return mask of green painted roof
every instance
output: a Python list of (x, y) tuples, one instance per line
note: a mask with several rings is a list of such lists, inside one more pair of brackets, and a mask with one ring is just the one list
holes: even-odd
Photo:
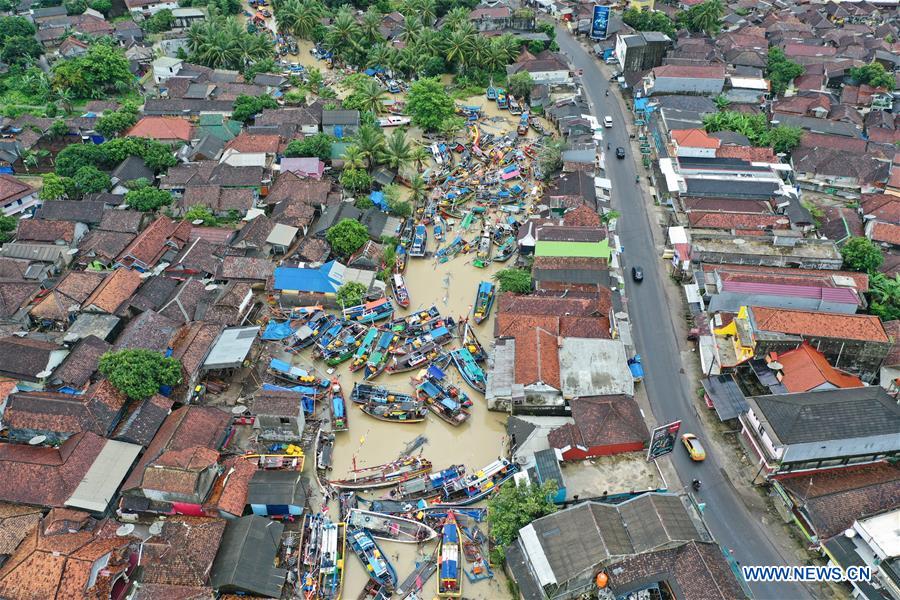
[(610, 259), (611, 253), (608, 240), (605, 239), (598, 243), (593, 242), (589, 243), (581, 242), (559, 242), (537, 241), (535, 247), (535, 256), (540, 257), (584, 257)]
[(202, 115), (199, 122), (200, 138), (204, 135), (210, 135), (225, 142), (229, 141), (239, 135), (243, 126), (239, 121), (229, 120), (225, 120), (222, 115)]

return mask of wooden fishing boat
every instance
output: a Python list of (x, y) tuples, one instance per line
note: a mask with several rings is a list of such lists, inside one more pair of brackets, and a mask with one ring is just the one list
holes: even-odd
[(351, 358), (357, 350), (368, 331), (364, 325), (357, 323), (349, 323), (341, 332), (328, 346), (323, 349), (322, 356), (328, 366), (336, 366)]
[(428, 378), (417, 387), (417, 395), (433, 413), (446, 422), (454, 426), (458, 426), (467, 421), (470, 416), (471, 401), (458, 387), (448, 384), (441, 385), (437, 379)]
[(306, 323), (300, 326), (289, 339), (291, 346), (296, 349), (303, 349), (310, 346), (316, 342), (321, 334), (322, 334), (336, 321), (336, 317), (324, 312), (320, 311), (313, 314)]
[(360, 407), (363, 412), (381, 421), (408, 424), (423, 422), (428, 411), (420, 400), (411, 402), (393, 402), (389, 403), (369, 402)]
[(317, 469), (324, 471), (331, 470), (333, 459), (334, 433), (320, 429), (317, 435), (315, 447), (316, 465)]
[(502, 484), (512, 478), (519, 469), (516, 465), (505, 459), (498, 459), (476, 472), (449, 484), (442, 491), (442, 497), (433, 499), (430, 503), (433, 508), (452, 508), (472, 505), (488, 497), (497, 491)]
[(508, 109), (508, 97), (505, 89), (501, 88), (497, 88), (497, 107), (500, 109)]
[(492, 101), (496, 101), (498, 96), (496, 87), (495, 89), (492, 84), (488, 86), (486, 92), (486, 96), (488, 100)]
[(313, 350), (313, 356), (317, 358), (322, 357), (325, 350), (341, 333), (348, 324), (349, 326), (349, 322), (342, 319), (336, 319), (330, 325), (315, 342), (315, 346)]
[(371, 326), (366, 332), (365, 336), (360, 340), (353, 354), (353, 359), (350, 365), (350, 371), (354, 372), (362, 369), (365, 365), (369, 355), (379, 335), (380, 329), (375, 326)]
[(318, 596), (319, 574), (321, 551), (322, 551), (321, 526), (323, 515), (319, 514), (308, 514), (303, 517), (301, 528), (301, 539), (298, 569), (301, 588), (305, 597), (314, 598)]
[(421, 543), (429, 541), (437, 537), (437, 532), (421, 522), (393, 515), (389, 515), (361, 509), (354, 509), (350, 511), (347, 523), (350, 527), (368, 530), (373, 538), (403, 543)]
[(341, 596), (345, 564), (346, 538), (346, 525), (342, 523), (333, 523), (328, 517), (324, 517), (321, 527), (321, 545), (319, 569), (319, 582), (318, 597), (322, 600), (338, 600)]
[(456, 236), (449, 245), (439, 249), (435, 254), (435, 255), (440, 263), (445, 263), (458, 254), (463, 250), (467, 243), (461, 236)]
[(485, 393), (486, 389), (486, 374), (466, 347), (462, 347), (451, 351), (450, 356), (455, 366), (466, 383), (478, 392)]
[(442, 527), (441, 536), (437, 559), (438, 567), (437, 593), (439, 597), (460, 597), (462, 593), (462, 567), (460, 563), (461, 553), (461, 536), (454, 512), (450, 511), (447, 516)]
[(411, 248), (410, 246), (409, 257), (424, 257), (426, 252), (427, 234), (427, 230), (425, 224), (418, 224), (415, 228)]
[[(382, 513), (403, 515), (410, 518), (421, 513), (428, 519), (442, 520), (450, 509), (443, 507), (417, 507), (414, 502), (385, 499), (365, 501), (371, 510)], [(463, 515), (478, 522), (483, 522), (487, 516), (487, 509), (455, 506), (451, 509), (458, 515)]]
[(348, 530), (347, 539), (350, 547), (361, 561), (368, 576), (377, 584), (391, 592), (397, 585), (397, 577), (395, 569), (370, 533), (364, 529), (353, 528)]
[(475, 335), (474, 329), (470, 325), (467, 318), (458, 324), (458, 335), (460, 339), (461, 347), (466, 348), (477, 362), (484, 362), (487, 358), (487, 354), (483, 347)]
[(332, 430), (336, 432), (345, 431), (348, 429), (348, 416), (346, 402), (340, 383), (338, 379), (332, 380), (330, 408), (331, 408), (331, 420)]
[(464, 465), (453, 465), (436, 473), (427, 473), (409, 480), (398, 485), (396, 490), (391, 493), (391, 497), (408, 503), (421, 499), (429, 499), (440, 495), (447, 484), (465, 477), (466, 470)]
[(392, 591), (381, 585), (369, 578), (363, 589), (357, 597), (357, 600), (388, 600), (392, 595)]
[(296, 389), (296, 391), (315, 397), (323, 396), (327, 391), (331, 381), (319, 376), (313, 367), (296, 366), (281, 360), (272, 358), (266, 371), (279, 379), (295, 384), (302, 389)]
[(335, 487), (345, 489), (362, 490), (392, 487), (419, 475), (430, 472), (432, 468), (431, 462), (426, 459), (417, 456), (400, 459), (390, 463), (361, 468), (352, 470), (347, 478), (329, 481)]
[(435, 556), (430, 556), (417, 563), (416, 568), (411, 574), (398, 585), (396, 592), (400, 600), (405, 600), (420, 591), (437, 569)]
[(434, 234), (436, 242), (443, 242), (445, 238), (446, 226), (443, 220), (439, 217), (434, 225)]
[(390, 347), (395, 338), (394, 332), (388, 331), (382, 331), (380, 336), (364, 366), (364, 379), (368, 381), (373, 379), (383, 372), (390, 357)]
[(401, 355), (398, 355), (391, 359), (385, 370), (389, 374), (405, 372), (421, 368), (429, 363), (440, 355), (441, 351), (439, 346), (433, 342), (429, 342), (411, 351)]
[(351, 401), (357, 404), (366, 404), (372, 402), (386, 404), (386, 403), (407, 402), (411, 402), (415, 401), (415, 396), (394, 391), (384, 387), (361, 383), (355, 383), (351, 395)]
[(399, 355), (405, 355), (420, 349), (429, 344), (433, 344), (437, 346), (443, 346), (453, 340), (453, 334), (450, 328), (454, 325), (452, 319), (446, 318), (447, 322), (441, 321), (436, 321), (433, 323), (434, 327), (414, 337), (407, 338), (405, 343), (397, 345), (390, 349), (392, 354)]
[(471, 539), (466, 539), (463, 543), (464, 556), (471, 566), (471, 571), (465, 571), (465, 574), (471, 583), (494, 577), (488, 562), (484, 557), (480, 543)]
[(481, 281), (477, 289), (475, 303), (473, 307), (473, 319), (476, 324), (480, 324), (488, 318), (495, 296), (495, 286), (492, 282)]
[(404, 248), (409, 248), (412, 242), (415, 228), (415, 224), (412, 218), (407, 218), (404, 222), (401, 230), (399, 242)]
[(483, 230), (479, 240), (478, 247), (476, 254), (477, 258), (485, 261), (491, 259), (491, 251), (493, 242), (493, 238), (491, 234), (491, 228), (488, 226)]
[(394, 273), (403, 273), (405, 270), (408, 263), (408, 257), (406, 249), (402, 244), (397, 244), (395, 251), (395, 263), (393, 269)]
[(394, 273), (392, 277), (392, 289), (394, 297), (398, 305), (407, 309), (410, 305), (410, 297), (409, 292), (402, 275), (399, 273)]
[(515, 253), (517, 249), (517, 244), (514, 236), (509, 236), (499, 247), (496, 255), (493, 259), (494, 262), (505, 262), (511, 258)]
[(393, 320), (386, 325), (387, 329), (402, 337), (414, 337), (432, 329), (437, 326), (443, 319), (437, 307), (433, 305), (426, 310), (419, 310), (405, 317)]
[(464, 218), (464, 216), (461, 212), (453, 210), (451, 207), (439, 206), (438, 209), (439, 213), (446, 219), (460, 220)]
[(389, 298), (378, 298), (380, 299), (343, 309), (343, 315), (345, 319), (361, 323), (371, 323), (388, 318), (394, 313), (394, 306)]
[(509, 106), (508, 108), (511, 114), (516, 115), (520, 115), (522, 112), (522, 108), (517, 99), (513, 96), (509, 96), (508, 102)]

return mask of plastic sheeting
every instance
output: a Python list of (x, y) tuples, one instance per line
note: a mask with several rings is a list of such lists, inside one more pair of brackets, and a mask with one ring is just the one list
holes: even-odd
[(279, 323), (275, 321), (270, 321), (262, 335), (262, 340), (279, 340), (284, 339), (296, 332), (290, 326), (290, 321)]

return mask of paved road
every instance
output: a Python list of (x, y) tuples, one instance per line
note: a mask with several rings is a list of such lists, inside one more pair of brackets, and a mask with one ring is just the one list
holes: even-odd
[[(707, 436), (691, 405), (693, 383), (683, 374), (680, 354), (684, 341), (677, 337), (669, 313), (664, 288), (664, 267), (653, 241), (647, 203), (635, 181), (636, 173), (645, 176), (643, 170), (636, 172), (623, 115), (618, 103), (604, 95), (609, 85), (597, 62), (561, 27), (557, 27), (559, 45), (577, 69), (583, 69), (583, 82), (596, 117), (613, 116), (614, 128), (604, 130), (612, 149), (607, 160), (607, 176), (612, 180), (613, 206), (622, 214), (617, 227), (625, 265), (627, 304), (637, 350), (642, 356), (645, 373), (644, 383), (655, 417), (660, 424), (682, 419), (682, 431), (695, 432), (703, 439)], [(722, 464), (714, 451), (706, 443), (708, 458), (702, 463), (693, 463), (679, 446), (672, 457), (683, 486), (698, 477), (703, 483), (698, 500), (706, 503), (705, 519), (717, 541), (732, 551), (741, 565), (776, 565), (786, 563), (763, 531), (764, 525), (750, 513), (721, 472)], [(790, 600), (811, 597), (804, 586), (796, 584), (752, 584), (751, 591), (757, 599)], [(637, 284), (630, 280), (631, 265), (641, 265), (645, 272), (644, 282)], [(624, 160), (615, 159), (615, 147), (623, 147), (627, 154)], [(677, 489), (678, 484), (669, 482), (670, 489)]]

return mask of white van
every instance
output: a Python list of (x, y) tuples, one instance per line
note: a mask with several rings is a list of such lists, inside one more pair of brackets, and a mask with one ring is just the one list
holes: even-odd
[(613, 122), (612, 117), (608, 115), (604, 117), (604, 127), (607, 128), (612, 128), (613, 126)]

